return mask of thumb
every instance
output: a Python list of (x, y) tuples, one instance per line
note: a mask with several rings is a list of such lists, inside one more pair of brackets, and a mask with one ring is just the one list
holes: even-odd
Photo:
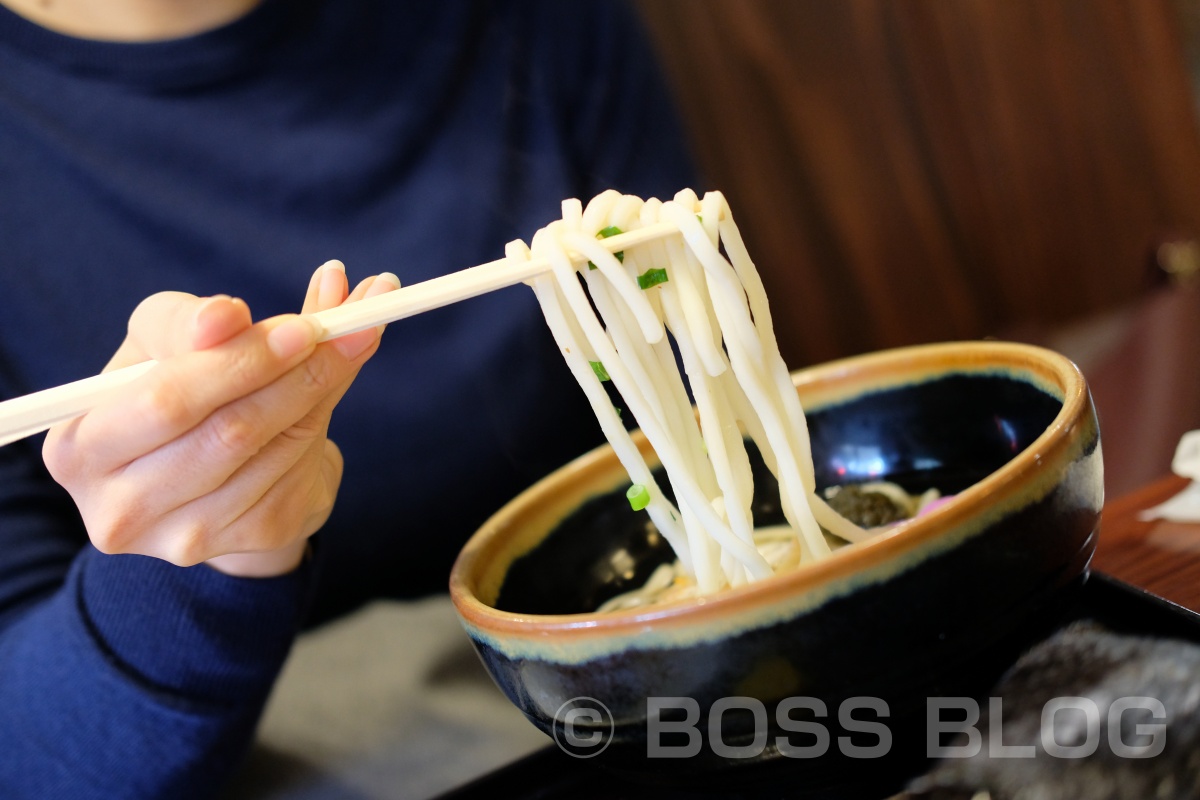
[(244, 301), (223, 295), (204, 298), (181, 292), (161, 292), (148, 297), (139, 304), (130, 317), (126, 337), (106, 367), (107, 371), (151, 359), (162, 360), (181, 353), (213, 347), (231, 338), (252, 324), (250, 312)]

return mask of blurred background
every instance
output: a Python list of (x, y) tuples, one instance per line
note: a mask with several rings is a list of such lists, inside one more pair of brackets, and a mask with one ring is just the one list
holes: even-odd
[(1179, 434), (1200, 424), (1200, 307), (1192, 284), (1200, 266), (1200, 129), (1197, 125), (1200, 19), (1199, 0), (738, 0), (638, 0), (673, 85), (709, 187), (725, 192), (771, 294), (782, 351), (791, 368), (876, 349), (915, 343), (988, 336), (1046, 344), (1076, 359), (1091, 381), (1100, 412), (1110, 496), (1166, 472)]

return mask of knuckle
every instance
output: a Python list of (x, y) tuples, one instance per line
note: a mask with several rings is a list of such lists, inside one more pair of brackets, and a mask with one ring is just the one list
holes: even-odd
[(307, 414), (295, 422), (281, 433), (281, 437), (286, 438), (300, 447), (307, 449), (312, 447), (317, 439), (324, 435), (326, 427), (324, 419), (315, 414)]
[(105, 526), (89, 527), (89, 537), (93, 546), (100, 552), (107, 555), (112, 555), (125, 552), (124, 537), (120, 536), (118, 530)]
[(259, 352), (251, 348), (239, 348), (231, 348), (226, 357), (223, 367), (224, 379), (234, 386), (243, 391), (247, 391), (257, 388), (263, 383), (262, 368), (262, 362)]
[(334, 364), (331, 359), (318, 355), (314, 355), (304, 361), (300, 368), (301, 385), (306, 392), (313, 395), (321, 395), (331, 390), (336, 380)]
[(181, 545), (165, 559), (174, 565), (180, 567), (191, 567), (201, 563), (206, 560), (206, 556), (199, 554), (199, 549), (193, 545)]
[(330, 390), (334, 384), (334, 369), (330, 360), (319, 356), (315, 356), (305, 360), (300, 376), (306, 391), (316, 395)]
[(138, 523), (136, 513), (125, 504), (105, 504), (101, 513), (93, 514), (87, 524), (87, 528), (90, 540), (97, 550), (108, 555), (133, 552), (133, 543), (137, 540)]
[(48, 472), (55, 481), (64, 486), (70, 483), (73, 476), (78, 473), (80, 464), (79, 459), (75, 457), (72, 448), (65, 446), (58, 435), (52, 430), (44, 442), (42, 449), (42, 458)]
[(192, 422), (193, 411), (188, 401), (186, 394), (175, 382), (168, 380), (160, 380), (155, 382), (141, 398), (138, 418), (154, 420), (161, 426), (169, 430), (186, 429)]
[(336, 497), (336, 486), (332, 484), (321, 475), (315, 482), (310, 493), (310, 501), (308, 505), (306, 518), (310, 518), (315, 515), (328, 516), (335, 503)]
[(211, 418), (209, 426), (211, 440), (217, 451), (239, 458), (251, 455), (261, 448), (261, 435), (259, 426), (241, 414), (230, 412), (220, 413)]
[(207, 527), (199, 521), (189, 521), (179, 525), (165, 541), (158, 556), (172, 564), (181, 567), (189, 567), (200, 563), (208, 558), (207, 547)]
[(96, 474), (96, 464), (94, 458), (89, 457), (89, 451), (76, 437), (74, 423), (69, 423), (65, 426), (58, 426), (51, 428), (42, 444), (42, 460), (47, 471), (54, 480), (73, 494), (80, 488), (86, 488), (89, 476)]
[(324, 477), (328, 488), (335, 493), (340, 484), (344, 471), (344, 458), (339, 447), (333, 440), (325, 439), (322, 464)]

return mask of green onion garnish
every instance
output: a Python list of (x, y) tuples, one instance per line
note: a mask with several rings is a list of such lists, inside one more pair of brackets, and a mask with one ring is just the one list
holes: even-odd
[(638, 277), (638, 283), (641, 289), (646, 290), (654, 286), (668, 281), (667, 271), (661, 267), (656, 269), (650, 269)]
[[(595, 238), (602, 239), (623, 233), (623, 232), (618, 226), (608, 226), (597, 233)], [(623, 251), (613, 253), (619, 262), (623, 263)], [(589, 260), (588, 265), (589, 269), (597, 269), (596, 265)]]
[(601, 361), (588, 361), (594, 372), (600, 381), (609, 381), (610, 377), (603, 365)]
[(626, 495), (631, 507), (635, 511), (639, 511), (647, 507), (650, 501), (650, 493), (646, 486), (639, 484), (633, 484), (628, 489)]

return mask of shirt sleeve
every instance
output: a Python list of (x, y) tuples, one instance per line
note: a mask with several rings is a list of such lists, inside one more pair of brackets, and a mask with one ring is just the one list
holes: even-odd
[(244, 754), (272, 684), (293, 641), (308, 600), (311, 564), (276, 579), (235, 579), (203, 565), (183, 569), (149, 557), (102, 555), (88, 544), (70, 499), (46, 474), (31, 442), (0, 448), (0, 709), (0, 796), (7, 798), (209, 797)]

